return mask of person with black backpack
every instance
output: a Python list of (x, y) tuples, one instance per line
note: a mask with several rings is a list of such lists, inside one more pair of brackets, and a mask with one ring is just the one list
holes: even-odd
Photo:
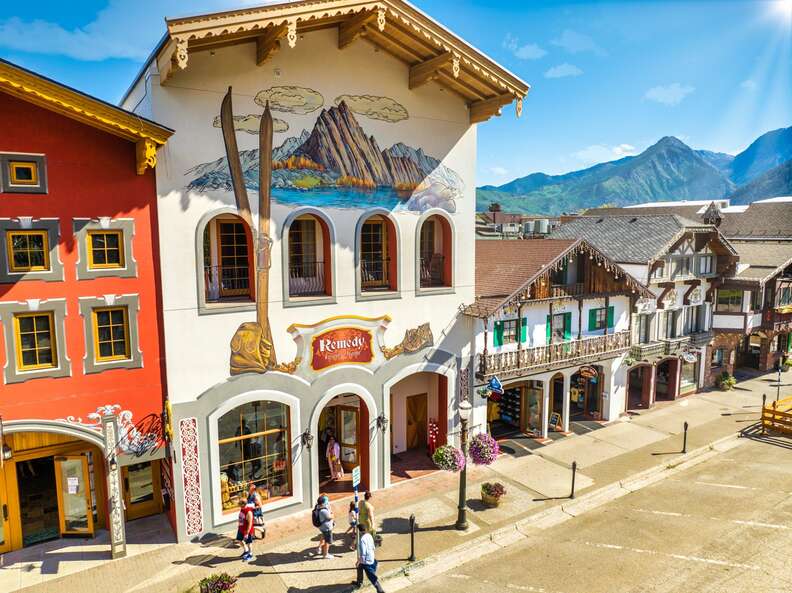
[(334, 516), (329, 504), (329, 500), (327, 496), (323, 495), (318, 498), (317, 503), (312, 511), (312, 524), (320, 530), (320, 540), (317, 552), (317, 557), (321, 556), (324, 559), (330, 559), (329, 550), (333, 540)]

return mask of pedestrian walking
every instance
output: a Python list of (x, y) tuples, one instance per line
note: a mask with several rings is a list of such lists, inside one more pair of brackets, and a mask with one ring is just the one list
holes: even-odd
[(355, 550), (356, 546), (356, 527), (358, 522), (358, 518), (355, 506), (355, 502), (351, 501), (349, 505), (348, 518), (348, 528), (343, 535), (350, 537), (350, 549)]
[(266, 533), (266, 527), (263, 514), (263, 502), (261, 497), (254, 482), (250, 482), (247, 503), (253, 505), (254, 527), (253, 535), (255, 540), (256, 534), (256, 530), (258, 530), (260, 534), (260, 538), (264, 540)]
[(375, 547), (374, 540), (371, 534), (367, 532), (366, 526), (361, 523), (357, 526), (360, 534), (356, 568), (357, 568), (357, 579), (351, 583), (355, 589), (362, 587), (364, 573), (375, 589), (379, 593), (384, 593), (384, 590), (378, 580), (376, 572), (378, 564), (375, 555)]
[(240, 499), (240, 511), (238, 517), (238, 529), (236, 537), (237, 541), (241, 542), (243, 549), (243, 553), (241, 557), (243, 563), (256, 560), (252, 550), (254, 526), (253, 505), (247, 503), (245, 499)]
[(329, 498), (323, 495), (318, 498), (317, 503), (312, 512), (312, 519), (313, 525), (319, 529), (320, 535), (319, 545), (317, 551), (317, 556), (326, 559), (330, 558), (329, 550), (333, 540), (334, 516), (333, 512), (329, 504)]
[(326, 450), (326, 457), (330, 468), (332, 480), (337, 480), (344, 477), (344, 472), (340, 457), (340, 446), (331, 433), (328, 438), (328, 444)]
[(371, 503), (372, 493), (368, 491), (364, 494), (363, 499), (359, 504), (359, 511), (358, 522), (361, 524), (366, 526), (366, 530), (372, 537), (376, 544), (377, 540), (375, 512), (373, 504)]

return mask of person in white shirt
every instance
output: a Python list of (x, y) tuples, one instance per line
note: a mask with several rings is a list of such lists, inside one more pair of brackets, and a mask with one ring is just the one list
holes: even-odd
[(363, 574), (365, 573), (368, 579), (378, 593), (385, 593), (377, 577), (376, 572), (378, 564), (375, 557), (375, 545), (374, 540), (371, 534), (367, 532), (366, 525), (359, 523), (358, 528), (360, 534), (360, 538), (358, 547), (357, 566), (357, 579), (352, 583), (355, 589), (362, 587), (363, 581)]

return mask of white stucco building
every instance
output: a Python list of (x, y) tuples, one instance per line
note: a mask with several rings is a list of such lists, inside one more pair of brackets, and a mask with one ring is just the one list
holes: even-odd
[[(169, 145), (158, 153), (157, 184), (163, 308), (169, 402), (172, 408), (173, 494), (179, 538), (190, 538), (211, 530), (228, 528), (249, 481), (255, 482), (270, 517), (309, 508), (319, 492), (344, 492), (349, 482), (330, 482), (325, 452), (331, 431), (338, 441), (344, 469), (361, 466), (363, 486), (373, 490), (391, 485), (391, 462), (408, 463), (423, 456), (430, 425), (437, 424), (441, 442), (455, 427), (458, 398), (471, 393), (473, 322), (457, 314), (460, 306), (474, 300), (474, 241), (476, 126), (515, 101), (518, 114), (529, 86), (410, 5), (399, 0), (335, 1), (300, 2), (168, 20), (168, 32), (124, 98), (124, 106), (177, 130)], [(230, 93), (241, 174), (255, 221), (258, 217), (259, 125), (265, 104), (272, 110), (274, 131), (268, 308), (272, 347), (279, 363), (259, 373), (254, 366), (271, 354), (238, 341), (230, 374), (231, 342), (239, 328), (256, 320), (255, 246), (260, 234), (238, 209), (221, 116), (221, 102)], [(473, 422), (484, 423), (484, 407), (478, 406)]]

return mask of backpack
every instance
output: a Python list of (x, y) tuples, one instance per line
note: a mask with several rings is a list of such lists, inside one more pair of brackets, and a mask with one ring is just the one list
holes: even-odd
[(312, 511), (312, 520), (313, 526), (318, 528), (321, 526), (322, 522), (320, 517), (321, 507), (317, 504)]

